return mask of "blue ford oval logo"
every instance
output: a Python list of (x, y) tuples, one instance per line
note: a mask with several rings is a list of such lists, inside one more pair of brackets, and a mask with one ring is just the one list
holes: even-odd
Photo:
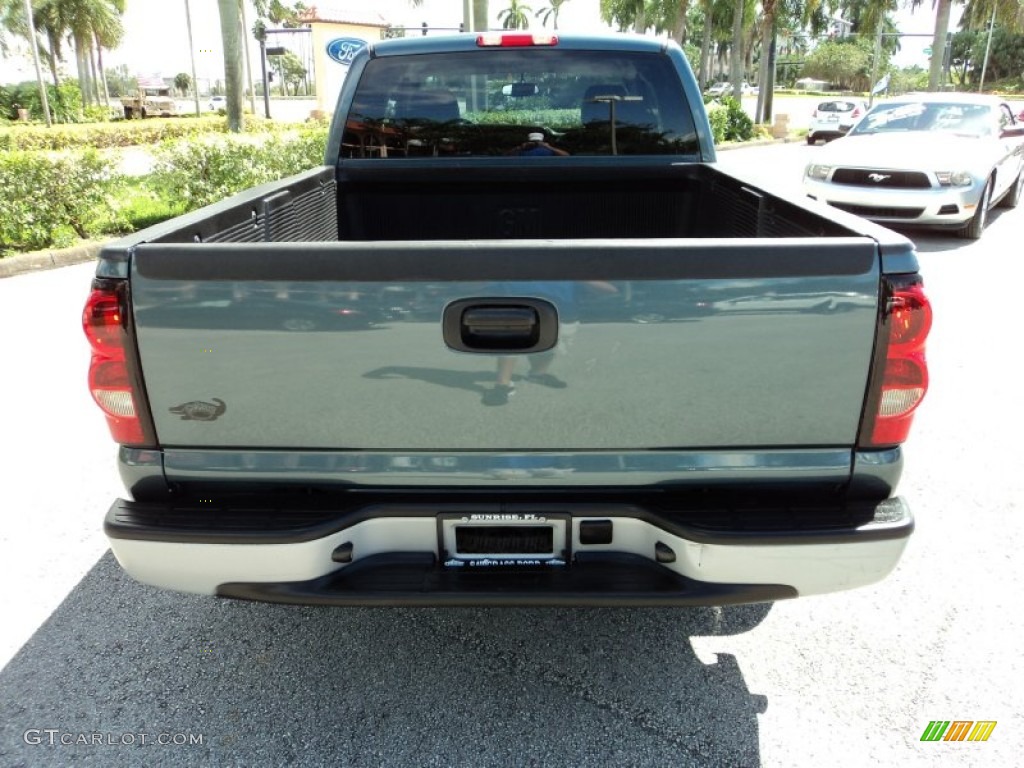
[(350, 66), (355, 55), (367, 47), (368, 43), (362, 39), (354, 38), (337, 38), (329, 42), (326, 48), (328, 56), (333, 60), (343, 65)]

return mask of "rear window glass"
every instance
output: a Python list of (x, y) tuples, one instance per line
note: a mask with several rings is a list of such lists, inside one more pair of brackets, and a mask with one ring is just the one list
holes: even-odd
[(342, 155), (351, 158), (391, 158), (536, 155), (692, 155), (699, 151), (692, 117), (682, 97), (680, 81), (669, 59), (658, 54), (556, 50), (529, 48), (386, 57), (371, 60), (364, 70), (344, 129)]
[(845, 101), (830, 101), (828, 102), (824, 102), (818, 105), (818, 111), (829, 112), (840, 112), (851, 111), (855, 108), (855, 104), (853, 102)]

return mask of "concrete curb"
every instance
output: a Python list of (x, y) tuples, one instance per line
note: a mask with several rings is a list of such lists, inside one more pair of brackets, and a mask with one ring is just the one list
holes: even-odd
[(719, 144), (715, 146), (716, 152), (773, 145), (776, 144), (785, 144), (803, 140), (799, 137), (794, 137), (789, 136), (782, 138), (761, 139), (743, 142), (734, 142)]
[(97, 253), (108, 241), (104, 240), (83, 243), (76, 246), (64, 249), (39, 251), (14, 255), (0, 259), (0, 279), (17, 275), (51, 269), (76, 264), (85, 263), (96, 259)]

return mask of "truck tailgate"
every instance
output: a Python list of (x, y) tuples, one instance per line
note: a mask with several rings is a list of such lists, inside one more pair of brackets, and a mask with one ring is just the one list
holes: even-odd
[[(871, 363), (878, 307), (879, 261), (876, 244), (866, 237), (829, 238), (827, 250), (813, 239), (538, 241), (391, 243), (142, 244), (135, 248), (129, 275), (140, 361), (158, 440), (164, 448), (389, 452), (563, 452), (813, 448), (850, 450), (856, 440)], [(550, 333), (554, 306), (557, 337), (550, 353), (524, 353), (503, 349), (502, 310), (539, 307), (541, 331)], [(466, 351), (451, 348), (453, 312), (483, 307), (484, 334)], [(515, 395), (499, 407), (486, 405), (502, 357), (515, 357)], [(539, 381), (529, 377), (531, 358), (550, 367)]]

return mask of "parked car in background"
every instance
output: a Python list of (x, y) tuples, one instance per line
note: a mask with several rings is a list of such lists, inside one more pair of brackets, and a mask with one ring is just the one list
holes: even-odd
[(853, 126), (868, 110), (866, 102), (860, 99), (843, 99), (830, 99), (819, 102), (812, 114), (807, 136), (807, 144), (814, 145), (819, 140), (828, 141), (845, 135)]
[(1000, 203), (1011, 209), (1019, 204), (1024, 183), (1024, 125), (1007, 104), (996, 97), (977, 94), (919, 94), (878, 104), (841, 140), (824, 147), (805, 169), (803, 188), (808, 196), (849, 212), (892, 226), (946, 228), (972, 240), (981, 237), (990, 209)]
[[(730, 95), (733, 89), (732, 83), (725, 81), (720, 81), (715, 83), (705, 91), (705, 95), (714, 98), (718, 98)], [(758, 87), (749, 85), (745, 80), (741, 85), (741, 94), (754, 94), (758, 93)]]
[(208, 107), (210, 111), (226, 110), (226, 97), (222, 95), (214, 95), (209, 99)]

